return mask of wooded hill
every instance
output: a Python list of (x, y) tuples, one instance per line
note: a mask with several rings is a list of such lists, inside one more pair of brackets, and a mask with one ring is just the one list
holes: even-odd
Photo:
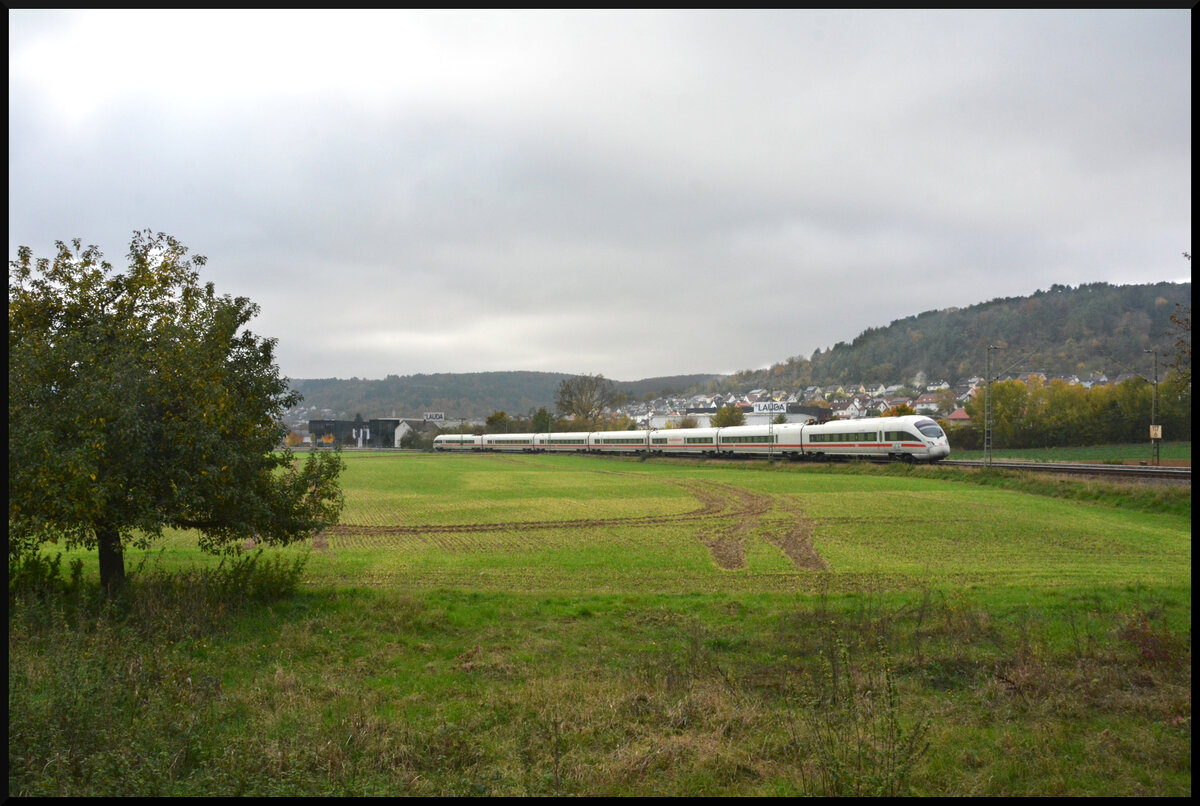
[[(368, 419), (375, 417), (420, 417), (425, 412), (444, 412), (447, 417), (482, 418), (498, 410), (525, 417), (543, 406), (553, 412), (555, 396), (562, 381), (573, 376), (565, 373), (513, 371), (503, 372), (418, 374), (407, 376), (390, 375), (381, 380), (352, 379), (292, 379), (291, 387), (305, 396), (299, 409), (317, 408), (307, 419), (322, 419), (321, 410), (329, 409), (334, 419), (352, 419), (357, 413)], [(614, 381), (615, 390), (632, 400), (681, 393), (720, 376), (705, 374), (653, 378), (636, 381)]]
[(1027, 297), (999, 298), (965, 308), (929, 311), (862, 332), (852, 343), (840, 342), (826, 350), (819, 349), (809, 358), (793, 357), (763, 370), (740, 372), (708, 384), (706, 391), (737, 391), (754, 388), (792, 389), (805, 386), (853, 383), (878, 384), (911, 383), (916, 379), (950, 381), (985, 375), (987, 345), (1004, 348), (993, 354), (993, 372), (1008, 368), (1015, 372), (1039, 372), (1049, 375), (1086, 375), (1095, 371), (1112, 376), (1133, 372), (1152, 373), (1151, 359), (1143, 350), (1158, 349), (1161, 373), (1174, 355), (1174, 338), (1166, 336), (1176, 305), (1191, 309), (1191, 283), (1165, 283), (1116, 286), (1102, 282), (1073, 287), (1056, 285)]
[[(1191, 283), (1165, 283), (1117, 286), (1101, 282), (1074, 287), (1056, 285), (1027, 297), (999, 298), (965, 308), (929, 311), (865, 331), (849, 344), (841, 342), (808, 358), (794, 356), (769, 368), (730, 375), (683, 375), (613, 383), (629, 399), (718, 391), (743, 392), (758, 388), (798, 390), (813, 384), (909, 384), (916, 379), (953, 381), (985, 373), (987, 344), (1005, 348), (993, 355), (993, 372), (1003, 369), (1059, 375), (1150, 373), (1153, 369), (1145, 349), (1158, 349), (1162, 374), (1173, 355), (1174, 339), (1166, 335), (1178, 306), (1191, 309)], [(558, 386), (569, 374), (515, 371), (504, 372), (391, 375), (381, 380), (351, 379), (292, 379), (291, 386), (305, 396), (301, 408), (317, 407), (311, 418), (418, 416), (427, 411), (443, 411), (447, 416), (481, 418), (498, 410), (525, 416), (543, 406), (552, 411)]]

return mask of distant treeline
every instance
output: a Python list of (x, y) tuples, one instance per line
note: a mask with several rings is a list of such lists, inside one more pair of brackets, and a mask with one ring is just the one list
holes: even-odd
[[(303, 394), (302, 406), (330, 410), (334, 419), (352, 419), (357, 413), (368, 419), (374, 417), (418, 417), (428, 411), (443, 411), (448, 417), (483, 418), (497, 411), (528, 416), (543, 407), (553, 409), (556, 394), (562, 381), (574, 376), (564, 373), (513, 371), (505, 372), (417, 374), (407, 376), (389, 375), (383, 379), (291, 379), (291, 388)], [(668, 394), (679, 394), (711, 379), (713, 374), (653, 378), (636, 381), (613, 381), (614, 390), (632, 400)]]
[[(1048, 383), (1036, 376), (1024, 382), (1016, 380), (996, 382), (991, 385), (993, 434), (993, 448), (1030, 448), (1149, 442), (1152, 418), (1162, 426), (1162, 439), (1173, 441), (1191, 441), (1191, 385), (1181, 389), (1175, 383), (1175, 376), (1170, 375), (1159, 384), (1156, 410), (1154, 385), (1147, 380), (1135, 378), (1113, 385), (1086, 387), (1054, 379)], [(952, 447), (959, 450), (983, 449), (984, 396), (980, 395), (965, 406), (972, 418), (971, 425), (948, 428)]]

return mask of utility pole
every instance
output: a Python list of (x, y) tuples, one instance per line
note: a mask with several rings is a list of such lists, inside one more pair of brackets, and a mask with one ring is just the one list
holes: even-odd
[(769, 464), (773, 464), (774, 460), (773, 453), (774, 438), (773, 427), (773, 418), (768, 422), (768, 458)]
[(985, 465), (990, 467), (992, 462), (991, 452), (992, 448), (992, 398), (991, 387), (992, 381), (991, 358), (991, 351), (1003, 349), (995, 345), (987, 345), (986, 352), (985, 418), (984, 450), (985, 456)]
[(1156, 349), (1147, 349), (1142, 352), (1154, 354), (1154, 372), (1151, 425), (1150, 429), (1151, 443), (1151, 460), (1154, 465), (1159, 465), (1159, 448), (1161, 437), (1161, 428), (1157, 423), (1158, 371), (1158, 355)]

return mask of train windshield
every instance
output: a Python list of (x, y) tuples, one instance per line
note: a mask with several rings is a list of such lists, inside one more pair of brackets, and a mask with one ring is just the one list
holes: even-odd
[(943, 430), (939, 427), (935, 421), (927, 419), (919, 421), (915, 424), (919, 431), (926, 436), (935, 439), (945, 437)]

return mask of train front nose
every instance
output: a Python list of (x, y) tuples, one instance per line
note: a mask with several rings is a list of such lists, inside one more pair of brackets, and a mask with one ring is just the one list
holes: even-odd
[(929, 450), (929, 455), (931, 460), (939, 460), (947, 457), (950, 453), (949, 445), (943, 440), (938, 444), (931, 446)]

